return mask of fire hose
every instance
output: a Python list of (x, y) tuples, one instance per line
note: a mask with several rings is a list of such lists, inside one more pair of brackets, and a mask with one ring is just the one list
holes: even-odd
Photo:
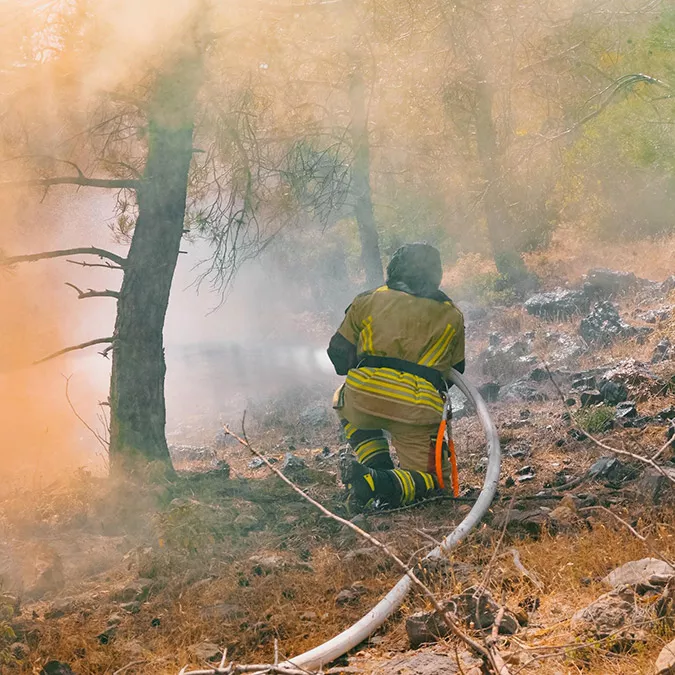
[[(488, 462), (483, 486), (477, 500), (468, 514), (443, 541), (426, 556), (424, 560), (438, 559), (455, 548), (482, 519), (493, 501), (497, 489), (500, 471), (501, 455), (498, 435), (484, 400), (475, 387), (456, 371), (452, 370), (449, 377), (452, 381), (474, 406), (487, 438), (488, 454)], [(412, 586), (412, 580), (407, 576), (403, 576), (387, 595), (362, 618), (346, 630), (324, 643), (283, 663), (280, 667), (311, 669), (320, 668), (351, 650), (370, 636), (399, 608)]]

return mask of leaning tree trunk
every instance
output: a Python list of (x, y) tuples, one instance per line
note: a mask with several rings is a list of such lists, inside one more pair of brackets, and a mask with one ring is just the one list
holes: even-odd
[(171, 469), (171, 462), (165, 435), (166, 414), (164, 392), (165, 370), (163, 330), (171, 286), (183, 232), (189, 169), (193, 152), (194, 107), (200, 78), (200, 58), (191, 55), (183, 58), (158, 77), (148, 111), (148, 150), (143, 179), (137, 193), (138, 215), (125, 268), (118, 304), (114, 338), (110, 397), (111, 415), (110, 458), (112, 469), (129, 471), (158, 460)]
[(352, 69), (349, 86), (349, 94), (351, 113), (351, 134), (354, 158), (352, 168), (352, 192), (354, 200), (354, 215), (357, 222), (361, 243), (361, 258), (366, 277), (366, 283), (371, 288), (380, 286), (383, 282), (383, 271), (378, 238), (373, 209), (370, 179), (370, 151), (365, 86), (359, 63), (355, 62)]

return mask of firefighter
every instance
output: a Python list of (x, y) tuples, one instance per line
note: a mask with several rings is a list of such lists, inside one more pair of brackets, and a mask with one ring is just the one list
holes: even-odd
[[(337, 391), (333, 403), (356, 459), (346, 457), (341, 466), (342, 477), (352, 500), (362, 507), (377, 503), (388, 508), (409, 504), (428, 495), (440, 487), (436, 471), (436, 440), (448, 385), (446, 379), (452, 367), (464, 373), (464, 322), (462, 313), (439, 288), (443, 273), (440, 254), (433, 246), (423, 243), (402, 245), (394, 254), (387, 268), (386, 285), (358, 295), (347, 309), (344, 320), (330, 342), (328, 353), (338, 375), (346, 375), (346, 381)], [(399, 461), (399, 468), (394, 466), (384, 431), (390, 433)], [(450, 473), (446, 449), (442, 464), (443, 478)]]

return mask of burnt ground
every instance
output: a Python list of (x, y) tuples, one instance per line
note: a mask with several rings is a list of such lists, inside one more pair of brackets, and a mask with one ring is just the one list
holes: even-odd
[[(48, 661), (58, 660), (77, 673), (176, 673), (186, 664), (203, 667), (223, 649), (237, 662), (270, 662), (276, 640), (284, 657), (318, 645), (360, 618), (400, 577), (399, 571), (367, 542), (317, 512), (230, 438), (219, 433), (219, 420), (195, 414), (172, 434), (178, 479), (149, 476), (143, 485), (112, 481), (81, 472), (40, 488), (5, 484), (0, 495), (0, 573), (3, 579), (2, 672), (39, 673)], [(658, 344), (669, 337), (675, 343), (675, 318), (671, 312), (652, 323), (642, 319), (647, 311), (675, 303), (671, 291), (641, 286), (626, 288), (610, 297), (627, 326), (652, 329), (619, 336), (606, 345), (581, 340), (578, 325), (591, 308), (555, 320), (530, 315), (521, 305), (501, 308), (466, 307), (471, 379), (484, 386), (505, 454), (498, 498), (482, 525), (427, 579), (440, 598), (480, 584), (520, 622), (519, 632), (499, 642), (513, 673), (648, 673), (665, 643), (674, 638), (672, 607), (661, 615), (621, 622), (609, 636), (581, 632), (571, 618), (607, 591), (602, 578), (622, 563), (647, 557), (675, 558), (673, 484), (643, 463), (623, 457), (597, 465), (598, 459), (615, 456), (596, 442), (649, 457), (665, 444), (675, 399), (673, 355), (650, 364)], [(311, 389), (272, 397), (249, 410), (248, 438), (316, 499), (345, 516), (336, 460), (345, 443), (327, 405), (331, 387), (314, 385)], [(476, 417), (458, 401), (453, 428), (459, 456), (462, 498), (432, 502), (402, 511), (367, 513), (359, 522), (413, 564), (463, 518), (481, 486), (485, 465), (484, 438)], [(384, 628), (337, 665), (346, 672), (393, 673), (458, 672), (456, 650), (467, 673), (476, 662), (449, 638), (411, 652), (405, 619), (429, 603), (413, 594)], [(634, 605), (655, 606), (658, 593), (640, 589)], [(657, 461), (666, 470), (675, 469), (672, 449), (666, 448)]]

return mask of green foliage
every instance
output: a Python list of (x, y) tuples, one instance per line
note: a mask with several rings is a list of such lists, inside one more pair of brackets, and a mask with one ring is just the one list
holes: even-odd
[(588, 408), (584, 408), (576, 412), (574, 417), (577, 424), (584, 430), (591, 434), (600, 433), (607, 431), (612, 427), (615, 411), (613, 407), (601, 405), (596, 407)]
[(0, 594), (0, 665), (8, 665), (14, 662), (15, 660), (9, 648), (16, 639), (16, 635), (10, 623), (15, 611), (10, 603)]

